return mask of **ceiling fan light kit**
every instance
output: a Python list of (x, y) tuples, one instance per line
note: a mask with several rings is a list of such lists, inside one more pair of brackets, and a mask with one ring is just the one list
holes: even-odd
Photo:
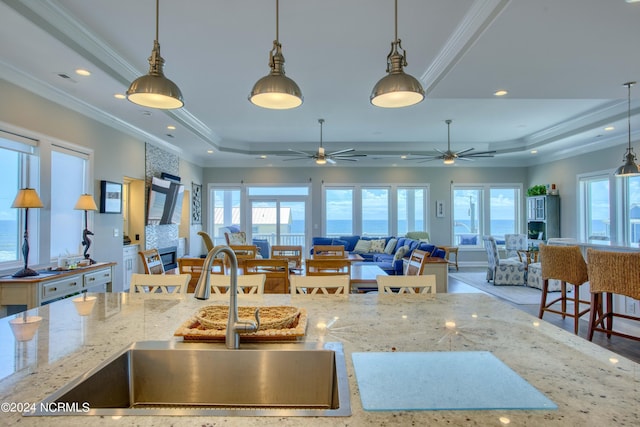
[(623, 158), (624, 164), (615, 171), (615, 176), (619, 177), (634, 176), (640, 175), (640, 168), (636, 162), (636, 156), (631, 145), (631, 112), (630, 97), (631, 87), (637, 82), (628, 82), (623, 85), (627, 86), (628, 92), (628, 147)]
[(153, 47), (151, 55), (148, 60), (150, 65), (148, 74), (140, 77), (133, 81), (127, 91), (127, 99), (136, 104), (146, 107), (160, 109), (174, 109), (181, 108), (184, 104), (182, 94), (177, 85), (172, 81), (165, 77), (163, 72), (164, 60), (161, 56), (160, 51), (160, 45), (158, 40), (159, 26), (159, 0), (156, 0), (156, 33)]
[(291, 109), (300, 106), (303, 102), (302, 92), (296, 83), (285, 75), (284, 65), (285, 61), (282, 51), (282, 47), (279, 41), (279, 0), (276, 0), (276, 38), (273, 42), (273, 47), (269, 54), (269, 65), (271, 70), (269, 74), (256, 82), (249, 96), (250, 102), (262, 108), (275, 109)]
[(412, 76), (405, 73), (403, 68), (408, 65), (406, 58), (406, 52), (401, 45), (401, 41), (397, 35), (398, 21), (397, 0), (395, 0), (395, 36), (394, 40), (391, 44), (391, 50), (387, 57), (387, 67), (386, 71), (388, 74), (377, 82), (372, 91), (370, 98), (370, 102), (376, 106), (386, 108), (399, 108), (414, 105), (420, 102), (424, 99), (424, 90), (420, 82)]

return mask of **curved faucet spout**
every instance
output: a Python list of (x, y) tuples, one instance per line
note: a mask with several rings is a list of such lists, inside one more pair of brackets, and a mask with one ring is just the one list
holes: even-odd
[(238, 291), (237, 276), (238, 265), (236, 255), (229, 246), (220, 245), (213, 248), (208, 254), (204, 262), (203, 269), (195, 290), (194, 297), (203, 300), (209, 299), (211, 291), (210, 274), (211, 268), (214, 260), (218, 254), (223, 253), (229, 257), (230, 263), (230, 284), (228, 292), (230, 296), (229, 311), (225, 342), (227, 348), (239, 349), (239, 331), (254, 332), (259, 329), (260, 322), (258, 308), (255, 314), (256, 322), (248, 321), (239, 322), (237, 295)]

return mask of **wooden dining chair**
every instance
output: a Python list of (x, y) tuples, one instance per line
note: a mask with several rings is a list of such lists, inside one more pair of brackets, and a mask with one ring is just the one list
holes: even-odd
[(305, 260), (305, 276), (346, 275), (350, 277), (351, 273), (351, 262), (346, 259), (335, 259), (329, 258), (325, 259), (321, 258), (314, 258)]
[(264, 293), (289, 293), (289, 288), (290, 284), (289, 279), (290, 274), (289, 263), (286, 259), (249, 259), (244, 261), (244, 275), (263, 274), (266, 276), (265, 288)]
[(429, 252), (417, 249), (415, 249), (409, 258), (409, 260), (405, 270), (405, 276), (411, 276), (422, 275), (424, 270), (425, 260), (430, 256)]
[(203, 231), (199, 231), (197, 234), (201, 236), (202, 239), (206, 249), (207, 253), (211, 251), (214, 247), (214, 244), (212, 239), (209, 234)]
[(344, 245), (315, 245), (313, 248), (313, 258), (346, 258), (347, 254), (346, 254)]
[(242, 269), (245, 261), (249, 259), (253, 259), (257, 258), (258, 250), (256, 245), (230, 245), (229, 247), (232, 249), (236, 256), (239, 269)]
[[(266, 274), (254, 274), (250, 275), (237, 275), (238, 294), (263, 294), (266, 278)], [(230, 275), (221, 275), (213, 274), (210, 276), (211, 290), (211, 294), (228, 294), (230, 286)]]
[[(189, 293), (193, 293), (204, 268), (204, 259), (202, 258), (188, 257), (178, 258), (178, 270), (180, 274), (190, 274), (191, 276), (187, 292)], [(222, 258), (214, 258), (212, 265), (211, 274), (225, 274), (225, 270), (223, 260)]]
[(271, 247), (270, 259), (285, 259), (289, 264), (289, 269), (300, 269), (302, 266), (302, 246), (296, 245), (275, 245)]
[(425, 275), (405, 276), (399, 275), (395, 276), (383, 275), (377, 275), (376, 279), (379, 294), (401, 294), (405, 293), (410, 294), (429, 294), (436, 293), (436, 275)]
[(291, 295), (300, 294), (312, 295), (317, 294), (345, 295), (349, 293), (350, 287), (350, 278), (343, 274), (339, 275), (309, 276), (303, 276), (295, 275), (291, 276)]
[(192, 277), (188, 274), (167, 274), (163, 275), (155, 274), (144, 274), (132, 273), (129, 292), (133, 294), (136, 293), (142, 293), (180, 295), (186, 294), (189, 282)]
[(163, 263), (158, 250), (154, 248), (155, 249), (151, 249), (139, 252), (139, 256), (141, 257), (144, 270), (145, 274), (164, 274), (165, 272)]
[(640, 301), (640, 252), (624, 252), (602, 251), (589, 248), (587, 250), (589, 280), (591, 296), (589, 327), (587, 337), (592, 342), (594, 332), (604, 332), (609, 339), (613, 335), (633, 340), (640, 341), (640, 336), (628, 333), (631, 329), (627, 327), (627, 333), (613, 329), (613, 319), (618, 318), (640, 322), (640, 317), (614, 311), (613, 295), (619, 295)]

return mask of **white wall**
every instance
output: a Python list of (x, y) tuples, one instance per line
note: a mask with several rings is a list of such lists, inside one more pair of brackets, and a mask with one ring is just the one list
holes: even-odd
[[(145, 180), (145, 142), (47, 100), (0, 79), (0, 91), (2, 98), (0, 105), (0, 121), (41, 135), (89, 148), (94, 151), (93, 185), (89, 188), (98, 204), (100, 193), (100, 180), (107, 180), (122, 183), (125, 176)], [(114, 290), (122, 290), (122, 228), (123, 222), (122, 215), (112, 214), (101, 214), (97, 212), (93, 214), (93, 230), (91, 253), (93, 258), (99, 261), (113, 261), (117, 263)], [(181, 171), (185, 171), (185, 182), (202, 182), (202, 169), (181, 160)], [(49, 246), (43, 243), (40, 248), (39, 258), (48, 265), (49, 255)], [(50, 233), (49, 224), (42, 221), (40, 232), (45, 238), (41, 240), (48, 242), (47, 237)], [(48, 206), (42, 209), (41, 219), (48, 218)], [(118, 229), (118, 236), (114, 237), (114, 229)], [(48, 199), (48, 195), (41, 195), (43, 199)], [(47, 176), (40, 176), (42, 181)]]

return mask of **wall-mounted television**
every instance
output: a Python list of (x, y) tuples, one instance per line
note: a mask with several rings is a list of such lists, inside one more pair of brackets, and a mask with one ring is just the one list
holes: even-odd
[(149, 193), (149, 199), (147, 219), (147, 225), (180, 224), (184, 186), (177, 182), (169, 180), (153, 177)]

